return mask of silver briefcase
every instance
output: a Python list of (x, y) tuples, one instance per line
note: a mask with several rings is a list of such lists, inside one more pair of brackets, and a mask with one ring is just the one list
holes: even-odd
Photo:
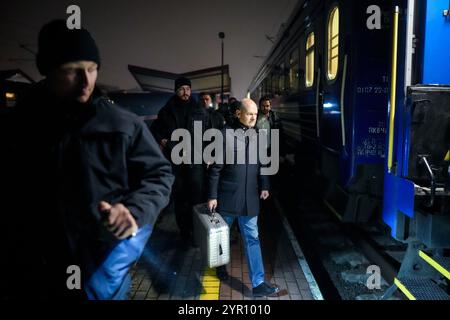
[(221, 266), (229, 263), (230, 259), (230, 247), (229, 226), (220, 215), (219, 213), (210, 213), (206, 204), (200, 204), (193, 207), (194, 240), (200, 249), (202, 260), (205, 265), (211, 268)]

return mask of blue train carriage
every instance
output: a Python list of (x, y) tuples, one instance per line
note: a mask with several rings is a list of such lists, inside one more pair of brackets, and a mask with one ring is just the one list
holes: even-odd
[(316, 181), (307, 177), (316, 170), (324, 180), (324, 201), (342, 220), (352, 222), (365, 222), (377, 218), (381, 220), (381, 200), (383, 184), (383, 165), (385, 157), (386, 125), (390, 47), (390, 9), (393, 1), (300, 1), (286, 25), (285, 29), (250, 85), (249, 90), (255, 99), (268, 94), (274, 96), (274, 109), (282, 119), (286, 136), (285, 141), (294, 156), (295, 167), (303, 181)]
[(385, 166), (383, 220), (389, 227), (393, 237), (408, 244), (408, 248), (392, 287), (383, 295), (386, 300), (399, 288), (409, 299), (449, 299), (450, 260), (449, 256), (450, 240), (449, 166), (450, 154), (450, 65), (448, 59), (450, 52), (450, 4), (448, 0), (429, 0), (413, 1), (399, 1), (393, 21), (393, 36), (391, 72), (391, 83), (388, 119), (387, 156)]

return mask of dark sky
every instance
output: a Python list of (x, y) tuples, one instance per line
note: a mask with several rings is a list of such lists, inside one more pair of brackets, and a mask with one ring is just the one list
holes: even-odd
[(137, 84), (128, 71), (126, 66), (130, 64), (177, 73), (186, 72), (220, 65), (220, 43), (218, 32), (225, 31), (225, 64), (229, 64), (232, 81), (232, 93), (240, 99), (245, 95), (247, 87), (263, 60), (252, 56), (265, 56), (273, 45), (264, 35), (275, 36), (283, 22), (287, 20), (298, 0), (229, 0), (223, 1), (209, 0), (173, 1), (167, 0), (91, 1), (44, 1), (2, 0), (0, 4), (0, 70), (15, 68), (20, 68), (35, 79), (40, 79), (32, 54), (19, 47), (19, 43), (26, 44), (32, 51), (37, 51), (37, 35), (41, 26), (50, 19), (67, 17), (66, 8), (72, 3), (81, 7), (81, 25), (88, 29), (97, 41), (102, 59), (99, 82), (125, 89), (137, 88)]

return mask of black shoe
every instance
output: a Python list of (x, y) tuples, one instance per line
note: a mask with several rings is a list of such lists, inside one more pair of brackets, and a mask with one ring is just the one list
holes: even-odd
[(254, 298), (255, 297), (275, 296), (280, 292), (280, 289), (275, 285), (273, 286), (265, 282), (263, 282), (252, 290)]
[(229, 279), (229, 275), (227, 271), (225, 266), (218, 266), (220, 267), (216, 267), (216, 273), (218, 278), (222, 281), (227, 281)]

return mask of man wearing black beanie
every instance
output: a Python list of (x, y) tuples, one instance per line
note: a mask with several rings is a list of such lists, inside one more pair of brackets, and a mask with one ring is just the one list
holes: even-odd
[[(192, 139), (194, 136), (194, 122), (200, 122), (203, 134), (208, 128), (213, 128), (222, 129), (223, 123), (213, 123), (208, 111), (198, 105), (196, 101), (191, 97), (191, 81), (185, 77), (180, 77), (175, 80), (175, 94), (158, 113), (158, 117), (152, 124), (151, 130), (160, 146), (167, 158), (171, 159), (171, 154), (174, 147), (179, 141), (171, 141), (171, 136), (174, 131), (178, 129), (185, 129), (189, 131)], [(206, 172), (208, 165), (204, 163), (198, 164), (193, 163), (189, 164), (184, 163), (176, 164), (172, 162), (172, 167), (175, 177), (175, 181), (171, 201), (169, 208), (174, 210), (176, 220), (180, 233), (181, 243), (184, 248), (188, 250), (190, 246), (194, 246), (193, 239), (193, 225), (192, 212), (193, 206), (206, 201)], [(190, 157), (192, 161), (193, 151)], [(193, 141), (191, 145), (194, 146)]]
[[(34, 87), (28, 97), (17, 105), (15, 117), (10, 129), (13, 135), (9, 153), (6, 180), (10, 187), (7, 195), (6, 208), (10, 215), (7, 220), (7, 236), (11, 243), (9, 250), (12, 276), (9, 285), (11, 299), (20, 298), (25, 285), (32, 285), (38, 298), (47, 299), (126, 299), (130, 284), (129, 267), (140, 257), (161, 209), (167, 205), (173, 181), (170, 164), (164, 157), (146, 125), (136, 116), (123, 110), (101, 94), (95, 86), (100, 60), (97, 44), (86, 29), (68, 30), (64, 20), (54, 20), (40, 30), (38, 42), (37, 67), (46, 78)], [(32, 261), (32, 267), (26, 261)]]
[(100, 57), (97, 45), (88, 31), (84, 28), (78, 29), (68, 29), (65, 20), (53, 20), (42, 27), (38, 36), (38, 53), (36, 57), (36, 63), (39, 70), (42, 75), (48, 75), (49, 71), (67, 62), (78, 61), (91, 61), (96, 63), (98, 68), (100, 67)]
[[(178, 143), (171, 140), (171, 136), (174, 131), (178, 129), (185, 129), (189, 130), (191, 128), (193, 119), (192, 115), (197, 108), (197, 103), (191, 96), (191, 82), (188, 78), (180, 77), (175, 80), (175, 94), (159, 112), (156, 120), (152, 122), (151, 130), (156, 140), (160, 145), (160, 147), (168, 159), (171, 159), (171, 154), (173, 147)], [(190, 192), (187, 191), (194, 189), (189, 184), (190, 169), (189, 165), (183, 164), (176, 165), (172, 163), (172, 169), (175, 176), (175, 181), (171, 198), (171, 205), (168, 207), (174, 210), (176, 220), (180, 233), (183, 246), (188, 248), (189, 244), (193, 244), (192, 225), (192, 206), (190, 206)]]
[[(185, 86), (189, 87), (190, 90), (191, 86), (191, 82), (188, 78), (184, 77), (180, 77), (175, 80), (175, 92), (178, 93), (179, 89)], [(190, 93), (189, 95), (186, 95), (186, 97), (190, 97)]]

